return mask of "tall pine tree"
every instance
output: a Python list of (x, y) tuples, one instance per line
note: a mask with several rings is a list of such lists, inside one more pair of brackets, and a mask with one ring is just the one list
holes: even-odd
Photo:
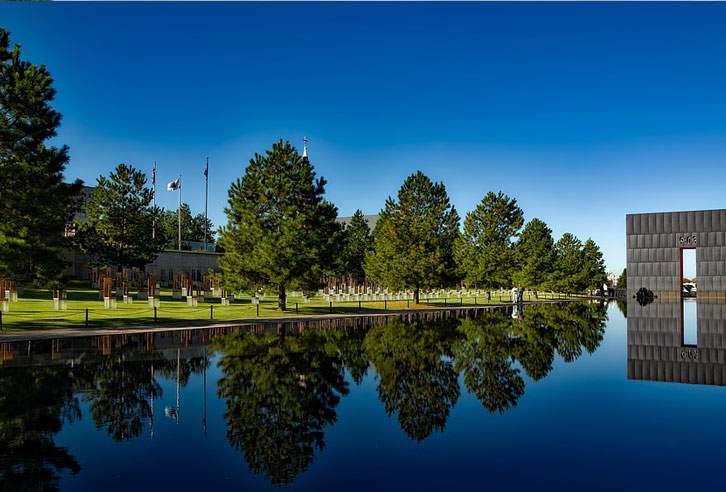
[(374, 241), (373, 250), (367, 253), (364, 268), (367, 279), (395, 290), (410, 288), (414, 290), (414, 302), (418, 303), (420, 290), (449, 284), (456, 280), (453, 253), (454, 243), (458, 234), (459, 215), (450, 202), (443, 183), (434, 183), (420, 171), (406, 178), (398, 193), (397, 200), (389, 197), (374, 230)]
[(160, 211), (152, 206), (153, 191), (146, 186), (147, 179), (144, 173), (127, 164), (121, 163), (111, 172), (108, 178), (100, 176), (87, 206), (88, 220), (78, 225), (79, 230), (76, 237), (81, 249), (93, 258), (92, 264), (99, 266), (117, 266), (119, 270), (125, 267), (133, 267), (144, 268), (148, 263), (152, 262), (163, 249), (166, 241), (162, 227), (156, 227), (156, 237), (152, 238), (154, 219), (160, 216)]
[(585, 242), (582, 249), (582, 273), (581, 277), (583, 282), (581, 287), (590, 290), (600, 289), (607, 281), (607, 274), (602, 253), (598, 245), (589, 237)]
[(535, 218), (525, 225), (515, 249), (517, 267), (513, 277), (515, 283), (535, 290), (535, 296), (538, 288), (544, 287), (553, 270), (555, 257), (554, 242), (551, 229), (541, 219)]
[(280, 310), (286, 310), (287, 289), (312, 289), (318, 287), (324, 274), (332, 273), (341, 245), (341, 225), (336, 222), (337, 208), (323, 198), (326, 180), (317, 177), (307, 157), (303, 158), (291, 144), (281, 140), (263, 155), (256, 154), (247, 167), (244, 176), (233, 183), (228, 193), (228, 205), (225, 209), (229, 224), (220, 231), (220, 243), (226, 254), (219, 261), (227, 287), (240, 289), (273, 284), (278, 290), (278, 305)]
[(52, 79), (46, 68), (21, 60), (21, 48), (17, 44), (10, 50), (9, 34), (0, 27), (0, 176), (0, 277), (11, 278), (20, 282), (35, 280), (45, 283), (57, 280), (64, 266), (59, 254), (64, 242), (65, 225), (71, 221), (73, 198), (81, 188), (80, 180), (72, 185), (64, 184), (63, 172), (69, 159), (67, 146), (59, 148), (46, 145), (47, 140), (55, 136), (62, 116), (51, 107), (56, 91), (52, 87)]
[(463, 232), (457, 241), (456, 252), (456, 259), (465, 282), (486, 288), (505, 286), (510, 285), (514, 264), (514, 256), (512, 242), (523, 224), (523, 213), (515, 199), (511, 199), (500, 191), (499, 193), (489, 192), (475, 209), (466, 215)]
[(549, 282), (553, 289), (563, 292), (576, 292), (583, 289), (582, 246), (582, 242), (577, 237), (570, 233), (564, 233), (555, 245), (555, 266)]
[(343, 251), (341, 257), (341, 273), (350, 275), (359, 283), (365, 281), (365, 273), (363, 267), (366, 252), (372, 247), (372, 238), (368, 224), (365, 219), (361, 210), (356, 210), (345, 230), (345, 238)]

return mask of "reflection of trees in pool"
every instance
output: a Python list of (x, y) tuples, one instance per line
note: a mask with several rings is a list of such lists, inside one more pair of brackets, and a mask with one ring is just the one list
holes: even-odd
[(73, 380), (67, 368), (62, 366), (46, 366), (42, 367), (12, 368), (0, 370), (0, 424), (0, 490), (58, 490), (58, 481), (61, 473), (67, 470), (74, 474), (78, 473), (81, 467), (75, 457), (68, 452), (67, 448), (56, 446), (53, 436), (58, 433), (65, 422), (72, 422), (80, 418), (79, 400), (73, 395)]
[(520, 319), (513, 320), (504, 312), (494, 312), (477, 318), (462, 320), (459, 330), (463, 336), (455, 343), (454, 356), (457, 370), (462, 373), (467, 390), (474, 394), (490, 413), (502, 413), (515, 405), (524, 392), (525, 385), (516, 362), (535, 382), (543, 378), (551, 371), (556, 351), (565, 362), (572, 362), (582, 354), (583, 347), (590, 354), (599, 346), (603, 336), (606, 317), (605, 307), (598, 304), (580, 304), (554, 305), (546, 305), (531, 309)]
[(413, 439), (420, 441), (429, 436), (434, 430), (442, 431), (448, 418), (450, 410), (455, 404), (459, 396), (457, 374), (451, 361), (452, 343), (457, 335), (456, 328), (459, 321), (454, 318), (435, 322), (418, 321), (409, 324), (398, 320), (392, 320), (386, 325), (374, 327), (368, 333), (362, 345), (375, 367), (379, 382), (377, 388), (379, 397), (384, 404), (386, 412), (390, 415), (397, 412), (399, 422), (404, 432)]
[(156, 380), (157, 375), (170, 379), (176, 379), (178, 370), (180, 387), (186, 386), (192, 373), (201, 373), (208, 359), (201, 357), (181, 359), (177, 367), (177, 359), (165, 359), (158, 353), (145, 354), (144, 360), (126, 360), (119, 358), (109, 358), (97, 363), (86, 363), (76, 369), (79, 384), (84, 388), (83, 400), (89, 402), (89, 410), (97, 429), (106, 429), (107, 433), (116, 441), (127, 441), (139, 436), (144, 429), (151, 415), (151, 404), (152, 398), (160, 399), (163, 395), (162, 387)]
[(287, 485), (312, 462), (316, 448), (321, 451), (325, 444), (323, 429), (337, 420), (335, 409), (340, 400), (340, 396), (348, 393), (341, 358), (337, 347), (342, 331), (311, 331), (296, 336), (256, 335), (236, 334), (214, 340), (213, 347), (221, 352), (219, 363), (223, 376), (218, 383), (218, 395), (226, 400), (227, 437), (231, 445), (242, 451), (250, 469), (256, 474), (262, 474), (276, 486)]

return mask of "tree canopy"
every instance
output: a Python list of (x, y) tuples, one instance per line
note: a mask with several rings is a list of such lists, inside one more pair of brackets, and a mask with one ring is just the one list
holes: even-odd
[(351, 275), (357, 282), (362, 282), (365, 278), (365, 274), (363, 266), (366, 252), (372, 247), (372, 238), (369, 226), (365, 219), (361, 210), (356, 210), (351, 219), (350, 224), (347, 224), (344, 231), (344, 245), (341, 256), (340, 264), (340, 272)]
[(78, 225), (77, 241), (82, 250), (93, 257), (92, 264), (99, 266), (137, 267), (142, 268), (155, 259), (166, 243), (162, 228), (157, 227), (156, 237), (152, 239), (152, 231), (155, 218), (160, 216), (159, 209), (152, 207), (153, 191), (145, 186), (147, 181), (145, 174), (132, 166), (122, 163), (111, 172), (108, 178), (100, 176), (87, 207), (88, 220)]
[(263, 155), (256, 154), (247, 167), (244, 176), (233, 183), (229, 191), (228, 205), (225, 209), (229, 224), (220, 231), (220, 243), (226, 253), (219, 261), (227, 287), (238, 289), (272, 284), (277, 288), (280, 310), (286, 310), (286, 293), (288, 289), (310, 289), (319, 287), (322, 275), (333, 272), (341, 246), (341, 225), (336, 222), (337, 208), (323, 198), (326, 182), (322, 177), (318, 179), (308, 158), (303, 158), (291, 144), (281, 140)]
[(0, 166), (2, 177), (0, 185), (0, 276), (22, 282), (36, 279), (44, 284), (58, 279), (64, 265), (59, 253), (64, 243), (65, 225), (71, 221), (73, 197), (80, 191), (81, 182), (77, 181), (72, 185), (64, 184), (64, 171), (69, 159), (67, 147), (47, 146), (47, 140), (55, 136), (62, 116), (51, 107), (56, 92), (52, 86), (53, 80), (44, 65), (39, 66), (21, 59), (21, 47), (16, 44), (11, 50), (8, 32), (0, 28)]
[(490, 288), (510, 285), (514, 266), (514, 255), (511, 243), (523, 224), (523, 212), (517, 204), (516, 199), (510, 198), (501, 192), (495, 193), (490, 191), (474, 209), (465, 216), (463, 232), (457, 241), (456, 252), (456, 259), (465, 282), (469, 284)]
[(599, 248), (593, 240), (589, 239), (583, 244), (577, 237), (570, 233), (565, 233), (555, 245), (555, 265), (549, 281), (551, 287), (559, 291), (572, 292), (580, 292), (588, 289), (593, 290), (601, 287), (608, 280), (603, 259)]
[[(181, 208), (181, 222), (182, 250), (185, 241), (204, 242), (204, 228), (205, 220), (203, 212), (193, 216), (190, 207), (188, 203), (182, 203)], [(179, 248), (178, 241), (178, 210), (170, 210), (163, 211), (161, 221), (167, 241), (167, 247), (176, 249)], [(207, 218), (207, 242), (211, 244), (215, 242), (216, 231), (211, 219)]]
[(616, 285), (617, 288), (627, 288), (627, 268), (624, 268), (620, 276), (618, 277)]
[(555, 257), (554, 242), (551, 229), (542, 220), (535, 218), (525, 225), (515, 248), (516, 268), (513, 277), (514, 283), (530, 288), (535, 289), (544, 287), (553, 270)]
[(458, 234), (459, 215), (451, 204), (443, 183), (434, 183), (420, 171), (406, 178), (398, 193), (397, 200), (389, 197), (373, 232), (374, 243), (373, 250), (367, 251), (364, 269), (368, 279), (392, 289), (403, 289), (410, 288), (414, 290), (414, 302), (418, 302), (420, 289), (450, 284), (455, 278), (455, 265), (453, 255), (454, 242)]

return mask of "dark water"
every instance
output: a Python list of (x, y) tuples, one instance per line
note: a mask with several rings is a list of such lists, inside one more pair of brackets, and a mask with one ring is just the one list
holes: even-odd
[(474, 315), (470, 310), (437, 315), (333, 321), (322, 324), (269, 325), (213, 332), (205, 330), (0, 344), (0, 490), (261, 490), (282, 487), (309, 490), (447, 490), (451, 489), (578, 490), (644, 489), (712, 486), (723, 489), (722, 465), (726, 442), (726, 377), (726, 304), (698, 303), (696, 331), (689, 326), (693, 304), (591, 304), (527, 307), (522, 314), (501, 310)]

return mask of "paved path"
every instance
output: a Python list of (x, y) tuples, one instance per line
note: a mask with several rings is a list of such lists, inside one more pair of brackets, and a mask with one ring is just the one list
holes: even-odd
[[(0, 331), (0, 342), (16, 342), (21, 341), (121, 334), (148, 332), (172, 331), (205, 328), (235, 327), (252, 325), (307, 321), (316, 321), (337, 318), (347, 318), (381, 316), (390, 316), (445, 311), (470, 310), (476, 310), (511, 307), (511, 304), (491, 304), (420, 308), (400, 310), (385, 310), (360, 313), (313, 315), (294, 315), (290, 316), (250, 318), (213, 321), (183, 321), (167, 323), (96, 327), (79, 327), (13, 331)], [(526, 305), (581, 302), (589, 299), (584, 298), (568, 299), (529, 301), (522, 303)]]

